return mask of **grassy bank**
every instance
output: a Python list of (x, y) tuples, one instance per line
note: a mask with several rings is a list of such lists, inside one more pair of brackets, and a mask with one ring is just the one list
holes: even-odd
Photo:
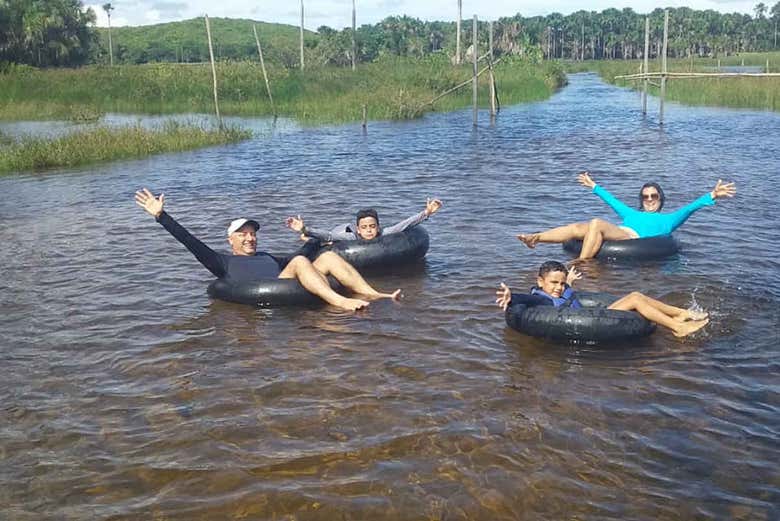
[[(208, 64), (155, 64), (147, 65), (41, 70), (24, 67), (12, 68), (0, 76), (0, 119), (12, 120), (33, 119), (85, 119), (106, 112), (161, 114), (170, 113), (213, 112), (212, 73)], [(470, 77), (470, 66), (453, 67), (446, 56), (438, 55), (422, 59), (390, 58), (359, 66), (357, 71), (333, 67), (312, 67), (304, 71), (276, 67), (269, 70), (273, 99), (278, 113), (306, 123), (343, 122), (360, 120), (363, 105), (367, 105), (369, 119), (409, 119), (431, 110), (448, 110), (468, 106), (471, 99), (469, 87), (436, 103), (433, 108), (425, 104), (437, 95)], [(259, 64), (252, 62), (226, 62), (218, 64), (220, 110), (225, 115), (262, 116), (273, 114)], [(519, 60), (508, 60), (497, 67), (496, 74), (501, 102), (507, 104), (544, 99), (566, 82), (562, 66), (554, 62), (534, 64)], [(480, 99), (487, 104), (487, 76), (480, 80)]]
[[(671, 79), (667, 81), (667, 99), (693, 105), (719, 106), (780, 111), (780, 78), (774, 77), (760, 78), (754, 77)], [(581, 70), (595, 70), (606, 82), (634, 88), (641, 88), (641, 83), (636, 81), (615, 80), (614, 76), (639, 73), (640, 61), (613, 60), (613, 61), (568, 63), (567, 68), (570, 72)], [(780, 52), (774, 53), (754, 53), (720, 58), (721, 67), (743, 65), (764, 68), (768, 59), (771, 72), (780, 72)], [(668, 60), (668, 71), (673, 72), (717, 72), (718, 59), (704, 58)], [(650, 71), (660, 71), (660, 65), (657, 60), (651, 60)], [(654, 95), (659, 95), (658, 85), (650, 85), (650, 92)]]
[(0, 137), (0, 174), (58, 167), (69, 167), (105, 161), (143, 157), (155, 154), (188, 150), (207, 146), (237, 142), (251, 137), (251, 133), (245, 130), (230, 128), (224, 130), (206, 129), (197, 126), (174, 123), (170, 123), (159, 129), (153, 130), (145, 129), (139, 126), (115, 128), (100, 127), (52, 139), (30, 138), (15, 140)]

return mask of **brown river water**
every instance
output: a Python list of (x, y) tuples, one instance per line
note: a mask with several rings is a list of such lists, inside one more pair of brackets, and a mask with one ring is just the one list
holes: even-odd
[[(505, 108), (491, 127), (485, 114), (473, 130), (470, 111), (431, 115), (414, 122), (338, 126), (303, 129), (289, 122), (235, 120), (257, 131), (255, 139), (241, 144), (63, 171), (0, 177), (0, 520), (213, 520), (228, 519), (317, 520), (780, 519), (780, 380), (777, 183), (780, 166), (780, 115), (769, 113), (668, 105), (666, 127), (656, 125), (656, 106), (643, 120), (637, 95), (585, 74), (570, 76), (570, 84), (546, 102)], [(617, 293), (639, 290), (678, 305), (696, 304), (710, 311), (713, 320), (702, 333), (683, 341), (660, 329), (649, 338), (614, 346), (561, 346), (535, 340), (509, 329), (492, 299), (500, 280), (522, 290), (531, 286), (535, 269), (545, 260), (567, 258), (557, 245), (524, 248), (514, 234), (592, 217), (615, 218), (608, 208), (575, 181), (582, 169), (632, 206), (643, 181), (658, 180), (667, 192), (667, 209), (674, 209), (711, 190), (718, 178), (737, 181), (738, 197), (699, 211), (676, 234), (684, 249), (676, 259), (632, 264), (590, 262), (579, 288)], [(205, 293), (211, 274), (133, 202), (133, 192), (143, 186), (165, 193), (168, 212), (212, 247), (227, 248), (223, 232), (231, 219), (244, 215), (261, 221), (260, 248), (289, 253), (299, 244), (282, 220), (299, 212), (309, 224), (325, 227), (350, 220), (357, 209), (374, 205), (387, 225), (422, 209), (427, 195), (441, 197), (445, 207), (426, 224), (432, 243), (424, 266), (368, 279), (382, 289), (404, 288), (401, 303), (382, 301), (357, 314), (328, 308), (260, 310), (211, 300)], [(38, 132), (46, 126), (15, 126)]]

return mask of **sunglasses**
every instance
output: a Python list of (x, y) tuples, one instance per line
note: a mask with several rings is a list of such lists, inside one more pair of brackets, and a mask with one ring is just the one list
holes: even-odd
[(643, 200), (649, 201), (653, 201), (658, 200), (660, 196), (659, 193), (656, 192), (647, 194), (643, 193), (642, 196)]

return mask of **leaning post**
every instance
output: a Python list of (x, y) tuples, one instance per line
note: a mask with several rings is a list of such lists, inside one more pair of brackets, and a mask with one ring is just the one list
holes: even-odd
[(253, 30), (259, 56), (261, 67), (264, 79), (267, 92), (271, 106), (274, 118), (278, 117), (276, 112), (271, 92), (270, 85), (268, 78), (261, 47), (258, 36), (255, 23), (253, 26)]
[(478, 22), (477, 15), (474, 15), (473, 20), (473, 52), (472, 56), (473, 70), (472, 90), (473, 106), (473, 125), (477, 127), (478, 119), (477, 92), (478, 90)]
[(213, 90), (215, 105), (215, 110), (220, 130), (223, 130), (223, 125), (219, 110), (218, 101), (217, 79), (215, 65), (212, 41), (208, 16), (204, 15), (207, 33), (209, 51), (213, 82)]

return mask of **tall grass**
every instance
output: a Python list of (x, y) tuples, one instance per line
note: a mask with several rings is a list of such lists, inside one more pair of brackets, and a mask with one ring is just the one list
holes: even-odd
[(238, 128), (208, 129), (193, 125), (171, 122), (158, 129), (150, 130), (137, 126), (114, 128), (100, 127), (52, 139), (42, 138), (24, 138), (20, 140), (0, 139), (0, 174), (5, 173), (45, 169), (56, 167), (69, 167), (111, 160), (141, 157), (155, 154), (188, 150), (207, 146), (237, 142), (251, 137), (251, 132)]
[[(775, 111), (780, 111), (780, 77), (732, 77), (728, 78), (702, 78), (680, 79), (671, 78), (667, 82), (666, 94), (668, 99), (692, 105), (723, 106), (737, 108), (750, 108)], [(638, 89), (643, 85), (639, 81), (615, 80), (615, 76), (638, 73), (641, 61), (637, 60), (614, 60), (610, 61), (584, 62), (589, 69), (597, 71), (604, 80), (611, 83)], [(768, 59), (770, 64), (770, 72), (780, 72), (780, 52), (773, 53), (751, 53), (721, 59), (721, 66), (741, 65), (743, 58), (746, 66), (765, 66)], [(710, 58), (696, 58), (692, 60), (688, 59), (668, 60), (668, 68), (669, 72), (717, 72), (718, 59)], [(655, 95), (659, 94), (658, 80), (654, 80), (655, 85), (650, 84), (650, 92)], [(660, 71), (659, 62), (653, 59), (650, 63), (650, 71)]]
[[(0, 119), (71, 119), (75, 113), (125, 112), (134, 113), (180, 113), (213, 111), (213, 93), (209, 66), (205, 64), (153, 64), (110, 67), (96, 66), (79, 69), (38, 70), (27, 67), (15, 67), (0, 75)], [(388, 58), (359, 66), (357, 71), (332, 67), (310, 67), (304, 71), (274, 67), (269, 72), (273, 98), (278, 112), (306, 123), (357, 121), (362, 115), (362, 104), (367, 105), (370, 119), (404, 119), (416, 117), (428, 110), (446, 110), (468, 106), (471, 101), (470, 89), (466, 87), (459, 93), (445, 98), (432, 107), (425, 104), (437, 95), (470, 77), (470, 66), (453, 67), (445, 55), (420, 59)], [(266, 93), (260, 66), (253, 62), (221, 62), (217, 67), (221, 113), (236, 115), (271, 115), (272, 109)], [(508, 60), (498, 66), (496, 72), (500, 97), (505, 104), (544, 99), (566, 81), (561, 65), (553, 62), (533, 64), (520, 60)], [(487, 103), (486, 74), (480, 80), (482, 102)]]

